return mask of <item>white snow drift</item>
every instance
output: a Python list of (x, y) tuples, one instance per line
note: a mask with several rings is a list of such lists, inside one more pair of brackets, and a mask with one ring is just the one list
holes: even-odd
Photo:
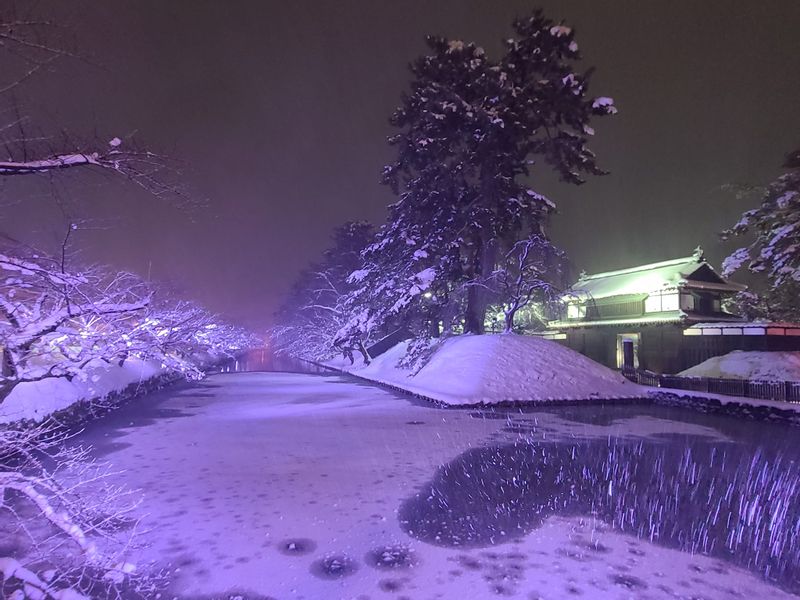
[(129, 358), (120, 366), (99, 360), (92, 361), (85, 369), (85, 377), (76, 377), (71, 380), (54, 377), (32, 382), (19, 383), (0, 404), (0, 424), (23, 420), (40, 422), (50, 415), (71, 406), (77, 402), (102, 399), (114, 392), (120, 391), (132, 384), (149, 380), (167, 372), (160, 362)]
[(368, 366), (359, 365), (349, 366), (338, 359), (327, 364), (370, 380), (395, 386), (450, 405), (490, 404), (504, 402), (535, 402), (540, 401), (640, 397), (646, 394), (643, 388), (630, 382), (619, 374), (560, 344), (535, 337), (510, 334), (464, 335), (444, 340), (428, 362), (416, 375), (396, 365), (406, 352), (407, 343), (401, 343), (379, 356)]
[(695, 366), (681, 372), (680, 375), (698, 377), (779, 381), (800, 381), (800, 352), (779, 352), (741, 351), (737, 350), (725, 355), (711, 358)]

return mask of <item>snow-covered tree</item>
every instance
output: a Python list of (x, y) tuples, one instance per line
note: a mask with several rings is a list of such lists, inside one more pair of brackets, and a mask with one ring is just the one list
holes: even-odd
[(485, 285), (494, 297), (498, 299), (504, 315), (504, 332), (509, 333), (514, 331), (515, 318), (520, 310), (530, 306), (546, 306), (553, 302), (563, 290), (558, 284), (562, 266), (563, 254), (546, 238), (535, 233), (524, 240), (517, 241), (503, 257), (498, 266)]
[(153, 301), (142, 314), (133, 321), (130, 327), (122, 332), (118, 357), (123, 360), (129, 356), (159, 361), (165, 368), (193, 379), (201, 378), (209, 365), (224, 358), (233, 358), (246, 349), (262, 345), (262, 342), (244, 330), (226, 323), (220, 317), (191, 301), (170, 299)]
[(406, 310), (426, 314), (425, 302), (434, 297), (447, 303), (435, 305), (438, 310), (461, 303), (459, 318), (466, 332), (482, 333), (490, 294), (484, 284), (496, 269), (500, 248), (532, 234), (540, 235), (554, 204), (529, 185), (537, 159), (556, 171), (566, 183), (581, 184), (586, 174), (601, 174), (586, 143), (593, 131), (589, 124), (592, 117), (616, 113), (612, 99), (588, 96), (589, 72), (579, 73), (573, 66), (580, 56), (572, 29), (547, 19), (538, 11), (531, 16), (514, 22), (515, 37), (504, 41), (505, 53), (494, 61), (476, 44), (436, 37), (428, 37), (429, 54), (416, 60), (411, 68), (414, 77), (410, 89), (390, 121), (400, 131), (388, 140), (397, 151), (397, 158), (384, 169), (384, 180), (399, 197), (390, 208), (389, 220), (365, 255), (366, 265), (360, 274), (368, 291), (353, 313), (352, 327), (368, 333)]
[(138, 519), (133, 514), (139, 498), (128, 490), (110, 483), (112, 472), (108, 466), (92, 461), (86, 449), (67, 444), (69, 436), (50, 423), (23, 429), (0, 428), (0, 514), (5, 530), (20, 540), (20, 555), (4, 556), (0, 550), (0, 594), (7, 598), (50, 600), (87, 600), (91, 598), (139, 598), (152, 597), (162, 582), (152, 575), (137, 571), (136, 566), (126, 561), (126, 552), (132, 544)]
[(748, 293), (738, 297), (738, 308), (748, 316), (757, 316), (774, 319), (800, 319), (800, 206), (800, 149), (788, 155), (784, 164), (786, 172), (764, 189), (759, 207), (745, 212), (737, 224), (722, 234), (724, 239), (748, 235), (752, 241), (746, 246), (738, 248), (723, 262), (723, 274), (728, 276), (743, 268), (763, 277), (766, 282), (766, 289), (760, 294)]
[(70, 264), (68, 252), (53, 257), (18, 245), (7, 244), (0, 252), (0, 348), (2, 352), (2, 371), (0, 375), (0, 402), (17, 384), (55, 377), (78, 378), (87, 376), (86, 367), (94, 361), (121, 364), (130, 357), (160, 362), (165, 369), (192, 377), (200, 377), (210, 364), (264, 343), (242, 329), (231, 325), (195, 303), (158, 294), (154, 286), (127, 272), (115, 272), (99, 266), (76, 268)]
[(151, 300), (150, 290), (139, 278), (128, 273), (109, 272), (97, 267), (76, 271), (69, 270), (62, 257), (54, 257), (23, 251), (17, 247), (17, 253), (0, 252), (0, 345), (3, 351), (3, 363), (0, 378), (0, 397), (4, 396), (19, 383), (53, 377), (75, 377), (89, 361), (96, 358), (110, 360), (118, 351), (116, 342), (120, 331), (130, 327), (129, 322), (135, 314), (143, 312)]
[(340, 330), (348, 318), (347, 298), (361, 284), (357, 277), (350, 277), (362, 264), (361, 253), (374, 235), (373, 226), (366, 222), (345, 222), (333, 232), (332, 246), (323, 252), (322, 259), (302, 272), (276, 315), (277, 324), (269, 333), (276, 351), (296, 356), (317, 359), (331, 356), (335, 350), (342, 351), (351, 347), (359, 348), (360, 340)]

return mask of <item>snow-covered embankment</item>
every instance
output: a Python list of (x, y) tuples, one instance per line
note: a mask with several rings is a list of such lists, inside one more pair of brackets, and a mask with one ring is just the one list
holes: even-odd
[(643, 398), (648, 394), (646, 388), (632, 383), (616, 372), (578, 353), (555, 342), (534, 337), (510, 334), (456, 336), (443, 340), (428, 362), (416, 375), (397, 366), (406, 351), (407, 343), (401, 343), (374, 359), (370, 365), (358, 364), (351, 366), (340, 359), (329, 361), (326, 365), (372, 381), (392, 386), (449, 405), (486, 405), (506, 403), (526, 403), (604, 399)]
[(0, 424), (22, 421), (40, 422), (52, 415), (83, 402), (97, 402), (124, 391), (132, 386), (149, 383), (167, 375), (168, 371), (157, 361), (145, 361), (133, 358), (129, 358), (121, 365), (107, 363), (98, 359), (92, 362), (84, 368), (85, 374), (71, 379), (60, 377), (52, 377), (36, 381), (19, 383), (0, 403)]

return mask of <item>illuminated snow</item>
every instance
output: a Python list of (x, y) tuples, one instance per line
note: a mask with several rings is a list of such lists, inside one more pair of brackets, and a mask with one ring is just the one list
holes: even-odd
[(457, 336), (445, 340), (426, 365), (416, 375), (396, 366), (406, 351), (406, 343), (400, 344), (374, 359), (370, 366), (357, 365), (354, 369), (337, 359), (328, 364), (352, 371), (356, 375), (402, 388), (451, 405), (494, 403), (508, 401), (531, 402), (545, 400), (640, 397), (646, 392), (617, 373), (558, 343), (536, 337), (511, 334)]
[(65, 409), (82, 400), (95, 400), (124, 389), (130, 385), (149, 380), (167, 372), (160, 363), (155, 361), (144, 361), (134, 358), (128, 358), (121, 367), (98, 360), (87, 365), (85, 378), (75, 377), (71, 381), (65, 378), (48, 378), (38, 381), (21, 383), (15, 386), (7, 397), (0, 402), (0, 424), (23, 420), (40, 422), (53, 413)]
[[(692, 275), (702, 268), (713, 271), (708, 263), (698, 256), (687, 257), (624, 269), (583, 276), (571, 289), (572, 293), (580, 296), (584, 295), (597, 299), (621, 295), (643, 294), (675, 289), (690, 282), (694, 286), (702, 287), (704, 281), (692, 281)], [(719, 277), (719, 284), (725, 284), (730, 291), (737, 291), (744, 288), (744, 286), (727, 282)]]
[(743, 351), (737, 350), (722, 356), (713, 357), (680, 373), (686, 376), (720, 378), (777, 381), (800, 381), (800, 352), (758, 351)]

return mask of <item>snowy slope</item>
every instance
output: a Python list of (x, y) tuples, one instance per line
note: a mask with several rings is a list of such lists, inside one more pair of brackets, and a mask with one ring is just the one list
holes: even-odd
[(685, 376), (736, 379), (768, 380), (773, 381), (800, 381), (800, 352), (734, 351), (725, 355), (711, 358), (680, 373)]
[(451, 405), (493, 404), (506, 401), (529, 402), (548, 400), (569, 400), (599, 398), (641, 397), (647, 394), (642, 388), (628, 381), (619, 374), (558, 343), (534, 337), (511, 334), (465, 335), (450, 338), (444, 341), (427, 364), (414, 376), (396, 365), (405, 352), (406, 344), (401, 343), (378, 357), (368, 366), (343, 367), (341, 361), (327, 363), (368, 379), (396, 386)]
[(0, 402), (0, 423), (8, 423), (20, 420), (42, 421), (48, 416), (83, 400), (101, 399), (113, 392), (120, 391), (132, 384), (145, 381), (163, 374), (165, 370), (159, 362), (128, 359), (121, 367), (98, 360), (87, 365), (85, 378), (70, 381), (65, 378), (50, 378), (39, 381), (22, 383), (16, 386), (6, 398)]

